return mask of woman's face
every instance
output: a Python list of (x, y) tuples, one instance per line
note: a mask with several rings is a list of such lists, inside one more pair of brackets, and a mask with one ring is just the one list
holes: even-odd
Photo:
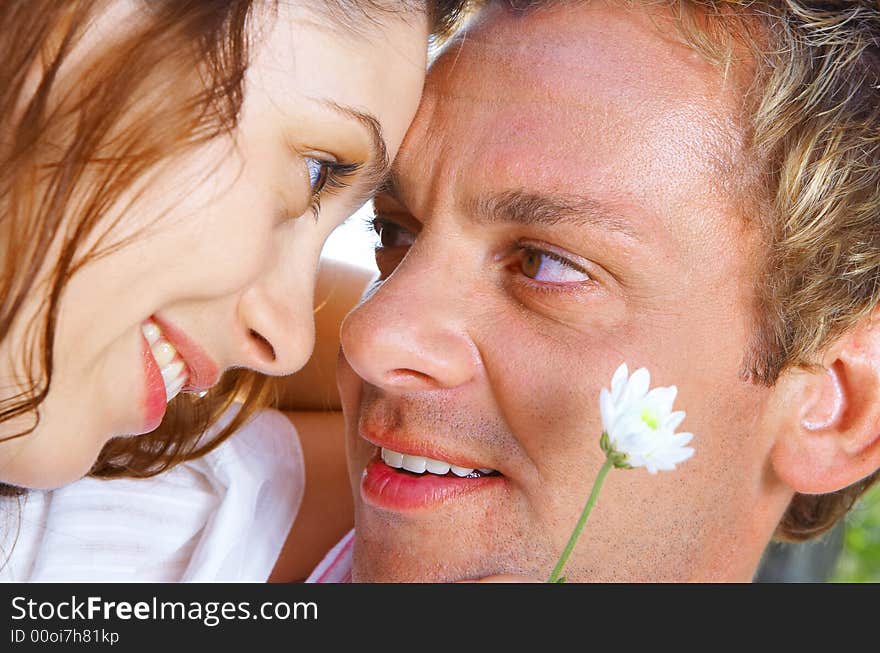
[[(354, 34), (293, 3), (280, 3), (276, 18), (255, 38), (236, 141), (217, 139), (169, 165), (128, 208), (108, 213), (104, 242), (124, 242), (122, 247), (89, 263), (70, 278), (60, 302), (51, 385), (35, 432), (0, 444), (0, 482), (28, 487), (49, 489), (85, 475), (105, 443), (115, 436), (143, 434), (155, 429), (163, 417), (168, 397), (212, 386), (226, 368), (243, 367), (274, 375), (292, 374), (307, 361), (313, 346), (312, 300), (315, 274), (322, 245), (329, 233), (369, 195), (388, 159), (393, 158), (418, 105), (426, 65), (427, 19), (414, 15), (384, 16), (364, 34)], [(13, 332), (0, 345), (1, 375), (17, 383), (10, 367), (21, 355), (25, 332)], [(29, 422), (6, 422), (0, 436), (16, 432)], [(313, 204), (313, 193), (323, 184), (319, 212)], [(35, 298), (29, 309), (35, 313), (40, 298)]]

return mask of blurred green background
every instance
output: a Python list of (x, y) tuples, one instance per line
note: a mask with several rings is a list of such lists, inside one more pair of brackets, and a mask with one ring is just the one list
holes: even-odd
[(772, 542), (768, 545), (754, 580), (761, 583), (836, 582), (844, 583), (869, 582), (880, 582), (880, 484), (864, 495), (843, 521), (821, 537), (801, 543)]
[(880, 484), (865, 494), (847, 517), (844, 535), (844, 546), (830, 582), (880, 582)]

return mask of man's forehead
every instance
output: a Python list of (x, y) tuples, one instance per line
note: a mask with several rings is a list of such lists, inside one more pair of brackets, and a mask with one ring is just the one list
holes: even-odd
[[(486, 8), (468, 29), (462, 33), (444, 56), (461, 57), (460, 53), (470, 51), (475, 59), (519, 70), (525, 79), (543, 89), (555, 87), (564, 79), (570, 83), (603, 81), (620, 82), (620, 62), (638, 61), (643, 69), (651, 74), (638, 77), (649, 91), (662, 93), (674, 86), (679, 75), (704, 75), (704, 81), (711, 85), (718, 79), (718, 71), (699, 54), (683, 42), (676, 20), (663, 9), (648, 2), (612, 2), (576, 2), (552, 4), (545, 8), (525, 13), (504, 9), (504, 2)], [(582, 80), (582, 73), (588, 68), (594, 76), (594, 80)]]
[[(715, 140), (720, 127), (737, 122), (743, 111), (742, 92), (720, 66), (708, 62), (705, 57), (683, 44), (674, 20), (649, 4), (614, 2), (575, 2), (555, 4), (524, 14), (493, 5), (429, 70), (428, 89), (446, 100), (474, 100), (484, 105), (494, 103), (499, 115), (516, 122), (516, 116), (541, 122), (541, 115), (548, 113), (572, 127), (587, 129), (597, 117), (613, 121), (647, 122), (675, 114), (699, 114), (715, 123)], [(570, 141), (576, 142), (578, 134), (573, 133)]]
[[(726, 186), (721, 179), (730, 173), (742, 149), (742, 131), (737, 127), (740, 98), (726, 85), (722, 71), (660, 31), (658, 19), (604, 3), (579, 3), (521, 16), (492, 7), (431, 67), (422, 110), (399, 162), (403, 178), (413, 172), (444, 179), (451, 185), (488, 176), (497, 191), (512, 187), (548, 187), (569, 192), (577, 187), (613, 180), (615, 199), (638, 202), (668, 185), (672, 176), (684, 187), (690, 184)], [(429, 165), (433, 170), (411, 170)]]

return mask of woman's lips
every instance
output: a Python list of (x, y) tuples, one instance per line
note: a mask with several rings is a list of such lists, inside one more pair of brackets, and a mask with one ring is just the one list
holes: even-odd
[(213, 360), (203, 349), (181, 330), (174, 325), (158, 315), (154, 315), (151, 319), (159, 326), (163, 334), (176, 350), (185, 363), (189, 372), (187, 384), (183, 387), (183, 391), (196, 392), (209, 389), (218, 382), (220, 374), (220, 370), (218, 366)]
[(378, 459), (373, 459), (367, 464), (361, 480), (360, 493), (363, 500), (369, 505), (390, 510), (403, 511), (435, 508), (446, 502), (453, 501), (471, 493), (500, 487), (506, 482), (503, 476), (483, 476), (475, 478), (462, 478), (454, 476), (440, 476), (426, 472), (420, 475), (393, 468)]
[(142, 334), (142, 356), (145, 375), (146, 391), (144, 397), (144, 421), (143, 432), (149, 432), (155, 430), (163, 419), (167, 405), (165, 384), (158, 366), (154, 357), (149, 342)]
[(185, 366), (185, 386), (175, 385), (169, 391), (149, 340), (142, 334), (142, 353), (145, 381), (145, 390), (143, 406), (144, 423), (141, 432), (145, 434), (156, 429), (164, 417), (169, 399), (168, 391), (175, 393), (179, 391), (197, 392), (214, 386), (219, 378), (219, 368), (205, 352), (183, 332), (172, 324), (157, 316), (151, 316), (147, 322), (153, 321), (161, 331), (161, 337), (168, 341)]

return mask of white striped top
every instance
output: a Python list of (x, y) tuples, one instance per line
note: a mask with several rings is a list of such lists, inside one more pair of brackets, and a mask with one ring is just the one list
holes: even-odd
[(329, 551), (308, 578), (305, 583), (317, 583), (321, 584), (336, 583), (352, 583), (353, 548), (355, 532), (353, 528)]
[[(197, 461), (182, 464), (154, 478), (106, 480), (86, 478), (52, 492), (32, 492), (19, 499), (0, 499), (0, 581), (149, 581), (153, 582), (204, 581), (265, 581), (271, 572), (301, 503), (304, 486), (304, 468), (299, 439), (289, 419), (275, 410), (262, 411), (220, 447)], [(231, 411), (209, 433), (214, 432), (233, 417)]]

